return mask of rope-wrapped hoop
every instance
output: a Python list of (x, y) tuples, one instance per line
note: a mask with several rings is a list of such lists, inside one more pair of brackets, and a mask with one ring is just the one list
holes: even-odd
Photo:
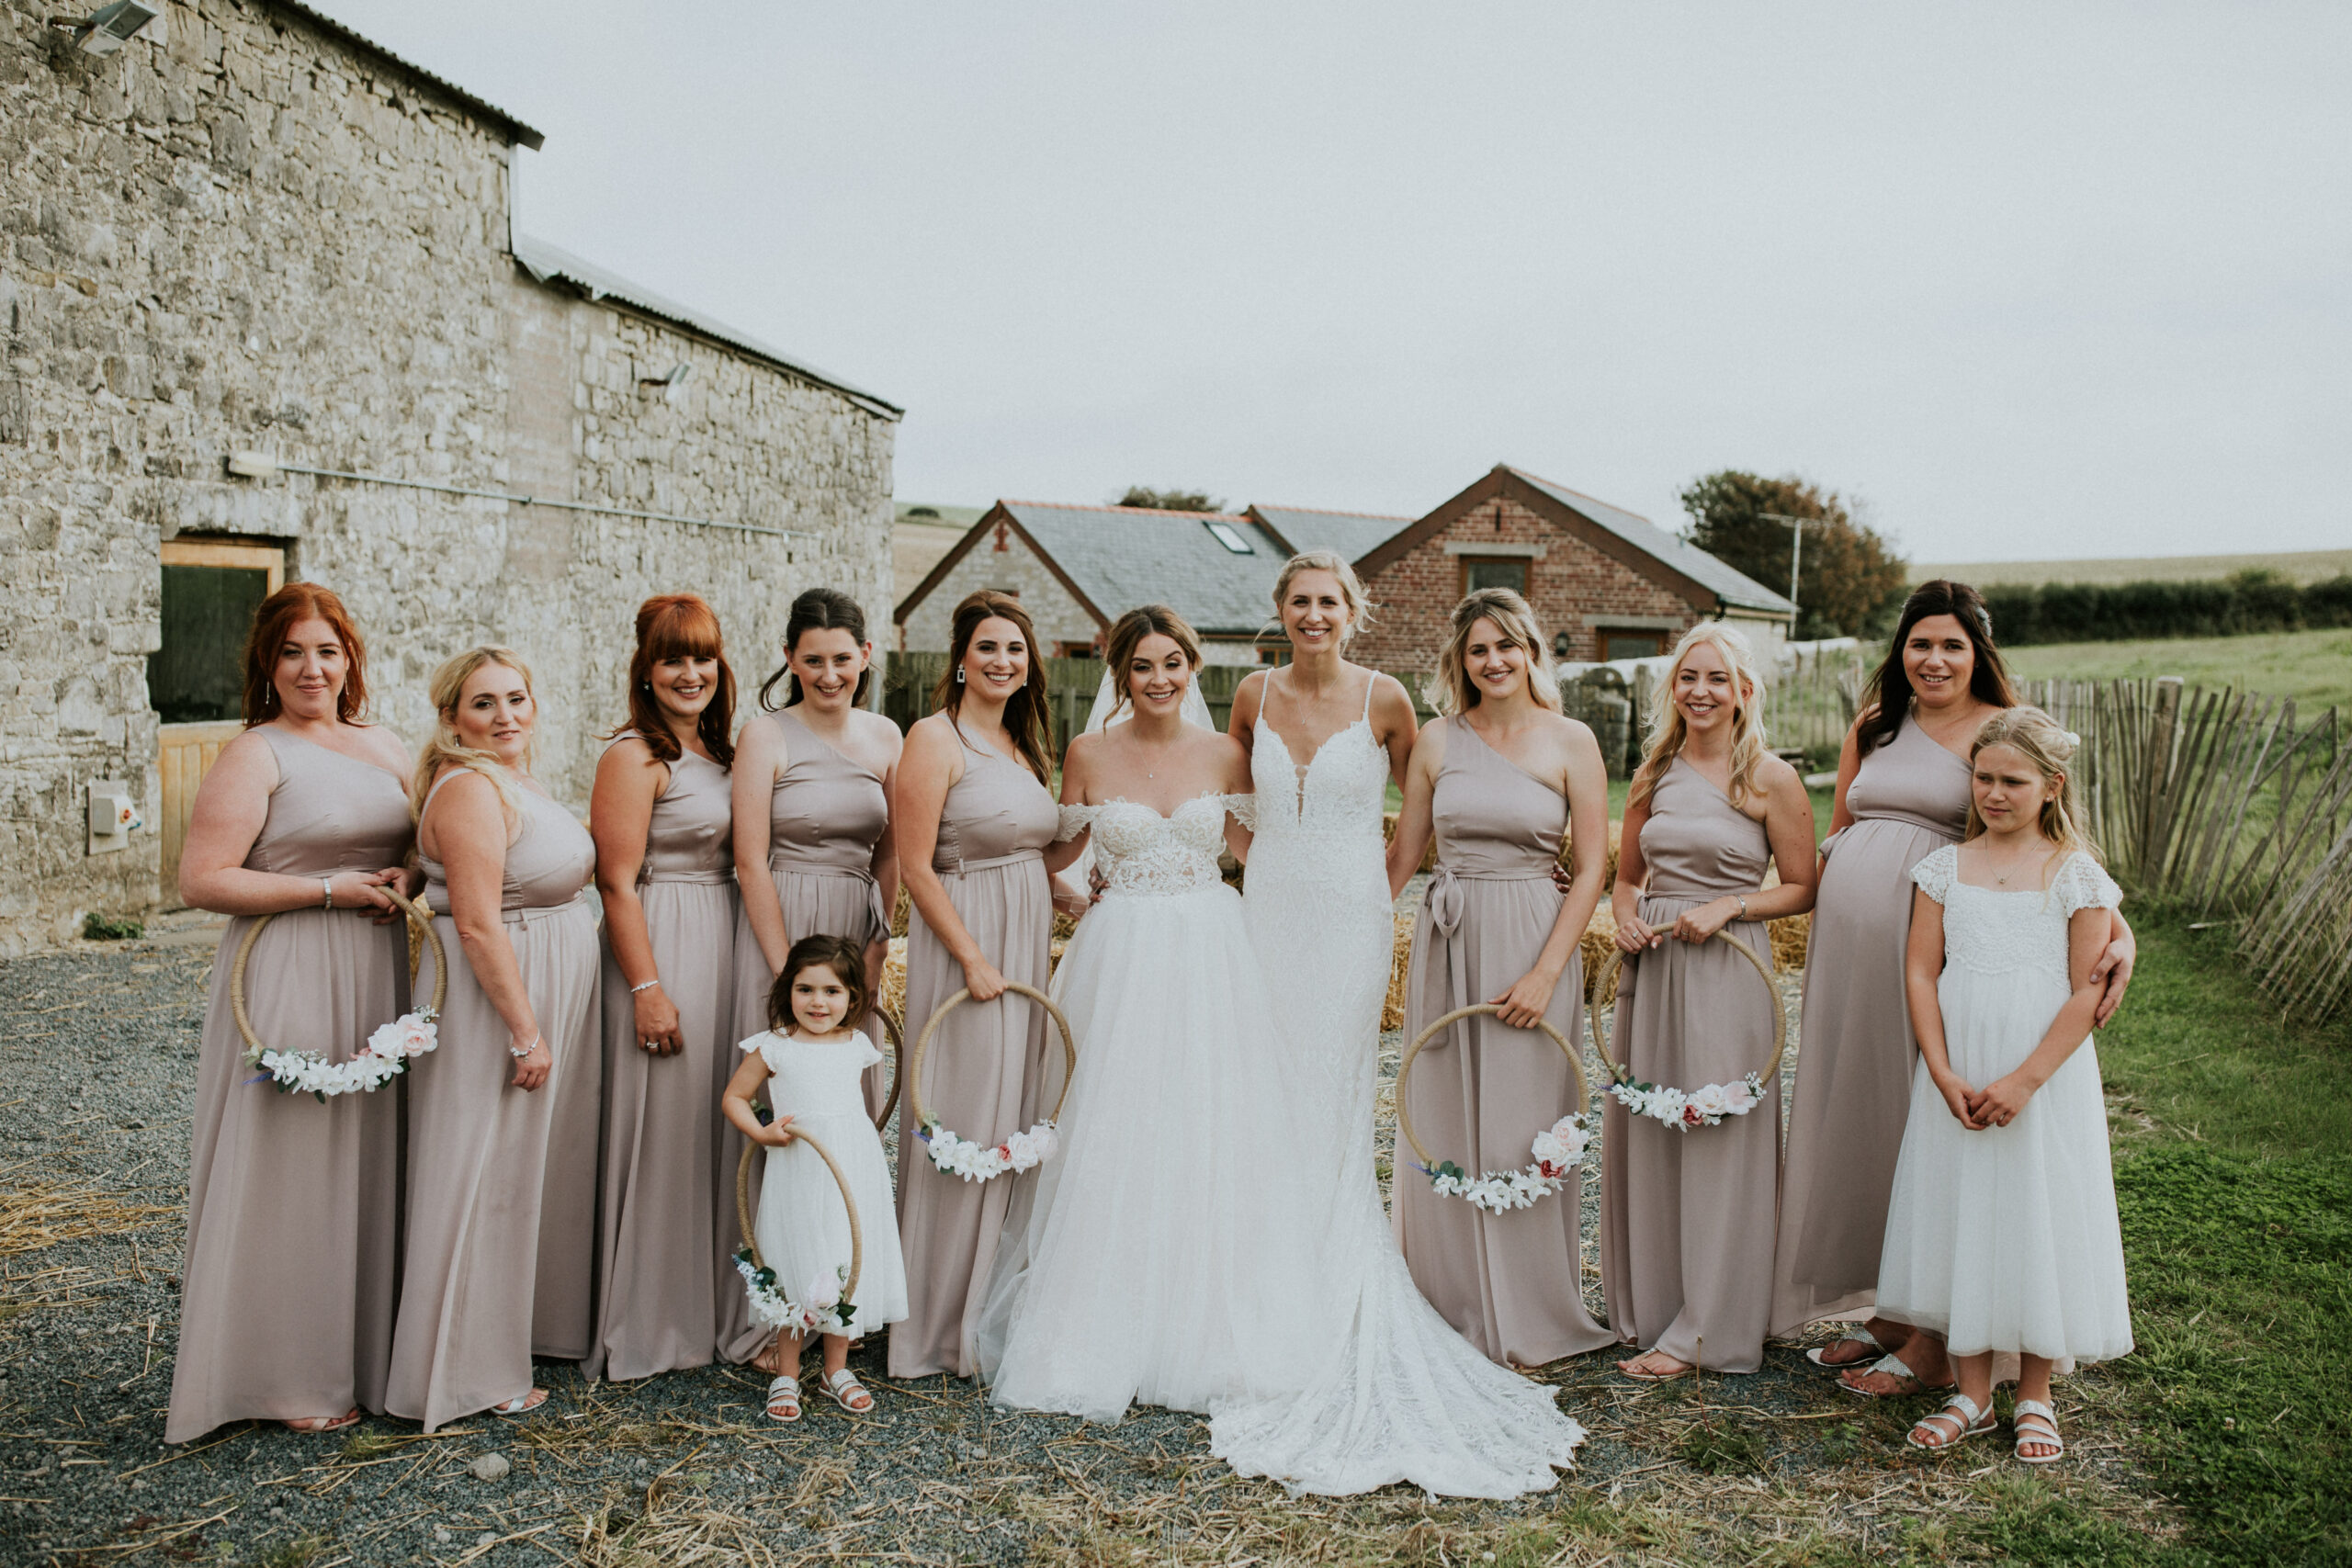
[(1066, 1015), (1044, 991), (1019, 982), (1007, 982), (1006, 993), (1023, 996), (1044, 1008), (1059, 1031), (1065, 1055), (1064, 1081), (1052, 1112), (1025, 1133), (1015, 1134), (998, 1145), (978, 1145), (941, 1126), (922, 1102), (922, 1068), (933, 1035), (952, 1009), (971, 999), (969, 988), (960, 988), (939, 1004), (918, 1036), (904, 1072), (906, 1102), (918, 1136), (926, 1144), (932, 1163), (942, 1172), (981, 1182), (1010, 1170), (1024, 1170), (1050, 1156), (1057, 1145), (1057, 1125), (1070, 1088), (1078, 1060), (1078, 1044)]
[(316, 1053), (274, 1048), (261, 1039), (250, 1017), (245, 995), (248, 960), (261, 934), (277, 917), (275, 913), (254, 917), (232, 961), (229, 988), (232, 1017), (245, 1047), (244, 1059), (263, 1068), (280, 1089), (312, 1092), (322, 1100), (334, 1094), (370, 1091), (403, 1070), (408, 1059), (433, 1051), (438, 1039), (433, 1025), (446, 1000), (448, 966), (433, 912), (388, 885), (377, 888), (391, 901), (434, 955), (435, 983), (431, 1002), (375, 1031), (360, 1052), (343, 1063), (332, 1063)]
[(1773, 1046), (1765, 1066), (1731, 1085), (1710, 1085), (1697, 1091), (1685, 1091), (1637, 1081), (1628, 1066), (1612, 1059), (1600, 1021), (1603, 998), (1611, 996), (1610, 981), (1617, 976), (1627, 954), (1614, 945), (1596, 976), (1587, 1005), (1588, 1025), (1596, 1055), (1613, 1081), (1610, 1093), (1634, 1112), (1681, 1128), (1716, 1124), (1727, 1115), (1742, 1115), (1760, 1102), (1777, 1078), (1785, 1050), (1788, 1032), (1786, 1006), (1771, 972), (1751, 948), (1724, 930), (1718, 930), (1710, 940), (1724, 943), (1741, 955), (1760, 979), (1773, 1012)]
[(1396, 1082), (1398, 1130), (1437, 1193), (1464, 1197), (1476, 1207), (1496, 1213), (1530, 1207), (1544, 1197), (1562, 1190), (1570, 1172), (1581, 1162), (1589, 1136), (1584, 1125), (1589, 1086), (1574, 1043), (1546, 1019), (1538, 1018), (1534, 1028), (1554, 1043), (1568, 1064), (1574, 1089), (1569, 1112), (1533, 1135), (1531, 1146), (1533, 1161), (1521, 1170), (1485, 1172), (1474, 1177), (1452, 1161), (1434, 1162), (1413, 1129), (1409, 1108), (1408, 1077), (1416, 1060), (1431, 1040), (1458, 1021), (1474, 1016), (1500, 1014), (1500, 1004), (1485, 1001), (1453, 1010), (1429, 1023), (1408, 1046), (1401, 1058)]
[[(753, 1299), (755, 1321), (798, 1316), (804, 1303), (792, 1303), (780, 1288), (772, 1269), (760, 1254), (750, 1195), (751, 1170), (754, 1154), (765, 1146), (747, 1140), (739, 1165), (736, 1181), (736, 1199), (742, 1247), (738, 1255), (738, 1267)], [(800, 1324), (779, 1322), (766, 1325), (789, 1328), (807, 1326), (825, 1332), (824, 1320), (830, 1315), (835, 1329), (847, 1330), (848, 1314), (840, 1309), (853, 1307), (863, 1268), (863, 1233), (856, 1200), (842, 1166), (823, 1143), (809, 1134), (795, 1132), (794, 1139), (818, 1154), (832, 1175), (848, 1215), (851, 1237), (851, 1258), (836, 1303), (821, 1307), (809, 1303)], [(764, 1314), (759, 1312), (763, 1290), (775, 1298), (772, 1310)]]
[(883, 1106), (874, 1119), (876, 1131), (886, 1127), (899, 1101), (906, 1067), (906, 1053), (902, 1023), (890, 1010), (877, 1004), (873, 1010), (881, 1018), (890, 1048), (893, 1066), (890, 1088)]

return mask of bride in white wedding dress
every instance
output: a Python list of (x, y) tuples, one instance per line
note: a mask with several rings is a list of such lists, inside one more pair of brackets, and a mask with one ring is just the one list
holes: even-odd
[[(1125, 616), (1113, 639), (1139, 716), (1124, 736), (1082, 739), (1065, 761), (1065, 831), (1088, 833), (1109, 886), (1064, 954), (1055, 988), (1083, 1044), (1063, 1124), (1064, 1150), (1016, 1204), (977, 1335), (995, 1403), (1115, 1420), (1134, 1400), (1211, 1414), (1211, 1449), (1243, 1474), (1272, 1476), (1295, 1491), (1350, 1495), (1404, 1481), (1441, 1495), (1504, 1497), (1549, 1487), (1584, 1434), (1546, 1389), (1485, 1359), (1421, 1299), (1390, 1235), (1373, 1168), (1373, 1113), (1379, 1020), (1392, 942), (1380, 825), (1388, 762), (1363, 717), (1317, 750), (1302, 779), (1262, 715), (1250, 763), (1230, 739), (1184, 733), (1174, 717), (1199, 657), (1188, 627), (1162, 608)], [(1228, 836), (1251, 864), (1246, 912), (1216, 876), (1216, 848)]]

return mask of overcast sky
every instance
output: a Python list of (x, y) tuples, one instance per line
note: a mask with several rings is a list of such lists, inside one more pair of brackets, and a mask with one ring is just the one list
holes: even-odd
[(1717, 467), (1804, 475), (1852, 498), (1916, 559), (1959, 560), (2336, 547), (2352, 545), (2352, 6), (2342, 4), (958, 4), (414, 0), (311, 0), (356, 28), (537, 125), (548, 144), (520, 161), (519, 225), (903, 404), (896, 487), (900, 499), (979, 505), (1000, 496), (1094, 502), (1133, 483), (1204, 488), (1229, 500), (1418, 513), (1505, 460), (1679, 526), (1678, 490)]

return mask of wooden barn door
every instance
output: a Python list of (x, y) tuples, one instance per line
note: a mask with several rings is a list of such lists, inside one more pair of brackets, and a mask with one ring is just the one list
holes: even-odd
[(243, 652), (255, 607), (284, 581), (284, 550), (272, 546), (174, 540), (162, 545), (162, 648), (149, 658), (150, 701), (160, 717), (162, 886), (165, 903), (175, 905), (177, 868), (198, 787), (222, 747), (242, 729)]

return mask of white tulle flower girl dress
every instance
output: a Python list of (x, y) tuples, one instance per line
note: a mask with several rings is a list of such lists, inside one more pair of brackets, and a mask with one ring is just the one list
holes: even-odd
[[(2127, 1354), (2133, 1343), (2096, 1040), (2086, 1038), (2007, 1124), (1970, 1131), (1955, 1119), (1922, 1063), (1915, 1066), (1908, 1116), (1894, 1178), (1877, 1291), (1878, 1314), (1943, 1335), (1953, 1357), (1996, 1352), (1996, 1379), (2009, 1375), (2005, 1353), (2052, 1358), (2056, 1371)], [(1951, 1068), (1979, 1089), (2015, 1070), (2034, 1052), (2070, 995), (2068, 919), (2079, 909), (2120, 905), (2119, 888), (2090, 855), (2075, 852), (2053, 872), (2047, 890), (1984, 888), (1960, 881), (1957, 847), (1943, 846), (1918, 863), (1913, 881), (1943, 908), (1945, 963), (1937, 988)]]

